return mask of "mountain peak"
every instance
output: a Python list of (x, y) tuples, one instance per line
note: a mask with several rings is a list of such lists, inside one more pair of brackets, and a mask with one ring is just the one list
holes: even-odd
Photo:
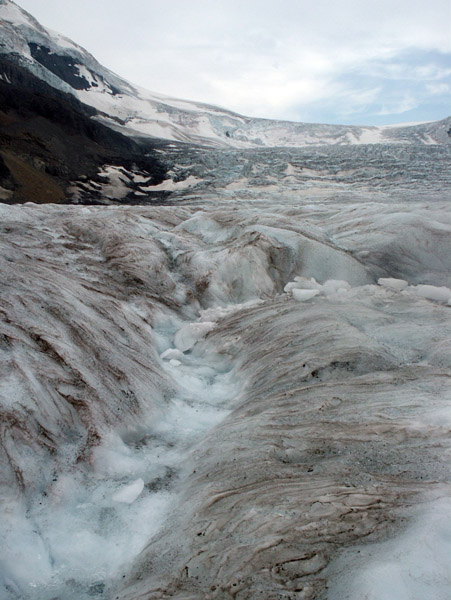
[(35, 18), (11, 0), (0, 0), (0, 21), (3, 27), (5, 22), (17, 27), (25, 26), (33, 28), (45, 33), (45, 30)]
[(248, 148), (271, 147), (303, 147), (313, 145), (343, 145), (393, 143), (409, 144), (413, 143), (436, 144), (449, 142), (448, 128), (436, 123), (423, 124), (417, 127), (399, 128), (313, 124), (253, 118), (249, 118), (215, 106), (168, 97), (137, 88), (98, 63), (90, 53), (67, 38), (42, 26), (30, 15), (11, 0), (0, 0), (0, 27), (1, 31), (0, 54), (6, 54), (37, 77), (58, 90), (70, 94), (97, 111), (96, 119), (126, 135), (221, 147)]

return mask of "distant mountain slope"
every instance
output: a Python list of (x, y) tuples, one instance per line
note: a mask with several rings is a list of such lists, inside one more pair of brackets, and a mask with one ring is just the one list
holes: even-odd
[[(0, 81), (0, 200), (4, 202), (62, 202), (66, 200), (68, 188), (73, 180), (88, 180), (101, 188), (103, 181), (98, 173), (105, 164), (119, 165), (128, 171), (135, 172), (147, 183), (158, 184), (164, 179), (165, 170), (153, 151), (151, 144), (127, 137), (91, 118), (96, 113), (95, 109), (81, 103), (72, 95), (55, 89), (7, 57), (0, 55), (0, 65), (4, 79)], [(131, 202), (134, 194), (133, 185), (126, 191)], [(93, 202), (99, 199), (91, 188), (90, 193)]]
[[(409, 143), (438, 144), (450, 142), (451, 119), (409, 127), (365, 127), (296, 123), (263, 119), (248, 118), (215, 106), (175, 99), (152, 93), (132, 85), (102, 66), (85, 50), (70, 40), (41, 26), (35, 19), (10, 0), (0, 0), (0, 20), (1, 32), (0, 53), (5, 54), (39, 78), (60, 91), (72, 94), (82, 102), (95, 108), (98, 112), (97, 119), (130, 135), (148, 136), (174, 141), (240, 148), (274, 146), (296, 147), (324, 144)], [(4, 80), (6, 74), (0, 73)]]
[[(245, 117), (218, 107), (166, 97), (135, 87), (99, 64), (92, 55), (72, 41), (43, 27), (30, 15), (10, 0), (0, 0), (0, 202), (57, 202), (141, 204), (164, 200), (174, 191), (187, 189), (201, 181), (203, 169), (179, 169), (176, 163), (187, 165), (180, 155), (191, 155), (192, 149), (225, 151), (229, 149), (301, 148), (311, 146), (347, 146), (367, 144), (442, 145), (451, 142), (451, 119), (411, 126), (385, 127), (356, 127), (336, 125), (296, 123)], [(227, 163), (228, 157), (223, 155), (220, 160)]]

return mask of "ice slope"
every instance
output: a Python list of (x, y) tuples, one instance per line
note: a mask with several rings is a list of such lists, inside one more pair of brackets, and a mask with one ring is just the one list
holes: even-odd
[(97, 109), (99, 118), (108, 125), (128, 134), (222, 147), (246, 148), (276, 146), (297, 147), (321, 144), (334, 145), (394, 143), (405, 144), (419, 143), (426, 144), (439, 144), (450, 142), (449, 132), (451, 125), (449, 120), (406, 127), (357, 127), (298, 123), (250, 118), (210, 105), (172, 98), (136, 87), (104, 68), (85, 50), (70, 40), (41, 26), (35, 19), (10, 0), (0, 0), (0, 24), (1, 30), (0, 53), (12, 57), (34, 74), (59, 90), (76, 95), (81, 101)]
[[(448, 122), (390, 129), (396, 144), (367, 144), (384, 136), (369, 128), (354, 146), (346, 127), (347, 145), (316, 148), (206, 149), (193, 145), (160, 144), (169, 177), (156, 186), (139, 170), (109, 163), (100, 166), (99, 183), (84, 180), (85, 192), (94, 186), (104, 203), (124, 201), (129, 185), (151, 203), (154, 193), (170, 192), (170, 206), (0, 206), (0, 493), (2, 500), (0, 564), (0, 596), (8, 600), (217, 599), (289, 598), (322, 600), (411, 598), (440, 600), (450, 597), (450, 496), (451, 239), (449, 145), (422, 143), (446, 139)], [(101, 99), (113, 112), (120, 109), (123, 95), (136, 100), (135, 90), (102, 68), (83, 50), (45, 30), (12, 2), (0, 1), (3, 51), (60, 89)], [(222, 119), (241, 119), (242, 135), (267, 136), (264, 143), (287, 143), (285, 124), (241, 118), (213, 108), (160, 98), (169, 133), (175, 120), (187, 139), (212, 143), (237, 143), (221, 136)], [(314, 139), (314, 128), (299, 125), (295, 140)], [(322, 141), (342, 139), (318, 125)], [(200, 114), (207, 129), (198, 138)], [(81, 184), (74, 182), (74, 194), (81, 194)]]
[[(347, 200), (299, 196), (294, 203), (275, 197), (255, 203), (218, 195), (212, 205), (206, 193), (203, 210), (189, 195), (171, 207), (110, 207), (2, 206), (1, 213), (1, 447), (2, 519), (1, 596), (9, 599), (170, 598), (324, 598), (326, 587), (351, 593), (360, 580), (352, 573), (343, 582), (338, 557), (357, 556), (362, 544), (393, 537), (393, 553), (400, 526), (413, 516), (422, 523), (422, 503), (449, 495), (450, 307), (443, 288), (449, 289), (450, 217), (444, 202), (388, 199), (375, 203), (361, 193)], [(419, 583), (412, 579), (408, 585), (435, 593), (438, 589), (426, 573)], [(293, 290), (317, 289), (317, 296), (297, 303)], [(371, 558), (379, 552), (376, 544), (362, 565), (370, 573), (379, 573)], [(426, 283), (438, 292), (424, 298), (417, 284)], [(446, 583), (446, 565), (438, 564), (437, 582)], [(380, 250), (385, 239), (390, 263)]]
[(299, 197), (306, 198), (325, 199), (339, 196), (344, 205), (362, 195), (374, 202), (386, 202), (395, 190), (397, 198), (408, 198), (425, 201), (429, 198), (443, 198), (443, 189), (448, 189), (451, 183), (451, 145), (445, 144), (435, 146), (390, 144), (355, 146), (325, 146), (310, 148), (274, 148), (238, 150), (202, 148), (193, 145), (161, 144), (156, 153), (166, 172), (164, 181), (156, 185), (150, 185), (149, 180), (138, 171), (108, 164), (101, 167), (96, 180), (84, 178), (73, 181), (67, 192), (70, 201), (108, 203), (150, 203), (158, 201), (174, 202), (199, 199), (199, 207), (216, 204), (218, 200), (227, 201), (245, 200), (254, 203), (271, 204), (274, 200), (297, 205)]

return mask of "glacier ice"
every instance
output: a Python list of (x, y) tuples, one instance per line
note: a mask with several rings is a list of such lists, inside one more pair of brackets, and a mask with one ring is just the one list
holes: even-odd
[(113, 501), (123, 503), (130, 504), (134, 502), (140, 495), (144, 488), (144, 482), (140, 477), (122, 487), (112, 495)]
[[(2, 593), (7, 597), (78, 598), (145, 595), (158, 598), (171, 589), (174, 597), (207, 593), (226, 598), (238, 586), (244, 598), (263, 588), (266, 594), (291, 594), (301, 586), (306, 598), (321, 597), (327, 579), (330, 591), (342, 585), (332, 548), (347, 548), (352, 561), (366, 538), (375, 554), (388, 537), (394, 539), (427, 491), (447, 492), (448, 408), (451, 327), (448, 304), (418, 296), (420, 285), (441, 289), (447, 276), (445, 251), (450, 238), (447, 212), (441, 204), (403, 204), (404, 224), (419, 241), (417, 254), (391, 253), (391, 272), (380, 249), (381, 230), (372, 228), (381, 211), (363, 201), (344, 205), (337, 201), (303, 204), (260, 202), (257, 208), (227, 199), (199, 212), (197, 201), (169, 207), (110, 207), (2, 206), (2, 308), (0, 393), (4, 415), (1, 447), (4, 488)], [(424, 253), (428, 232), (418, 214), (441, 222), (441, 243)], [(317, 295), (301, 307), (289, 297), (297, 293)], [(376, 572), (369, 555), (364, 572)], [(411, 277), (411, 264), (419, 265), (417, 279)], [(360, 583), (356, 573), (345, 584)]]
[[(72, 206), (0, 205), (0, 400), (2, 413), (0, 442), (1, 498), (0, 596), (9, 600), (174, 599), (335, 598), (449, 598), (450, 481), (451, 308), (450, 119), (409, 127), (377, 128), (284, 123), (243, 117), (222, 109), (161, 96), (137, 89), (104, 68), (81, 47), (44, 28), (11, 1), (0, 0), (1, 52), (50, 85), (99, 109), (96, 119), (131, 136), (151, 136), (168, 176), (159, 184), (135, 164), (100, 164), (91, 180), (85, 176), (71, 183)], [(78, 90), (36, 60), (40, 51), (59, 60), (81, 85)], [(12, 195), (0, 187), (0, 198), (9, 201)], [(4, 87), (12, 83), (7, 74), (0, 73)], [(82, 206), (97, 201), (106, 206)]]
[(319, 294), (319, 290), (315, 289), (301, 289), (295, 288), (291, 290), (292, 295), (295, 301), (300, 302), (304, 302), (309, 300), (313, 298)]
[(405, 290), (408, 286), (408, 282), (406, 280), (393, 278), (378, 278), (378, 284), (391, 289), (399, 291)]
[(332, 588), (329, 596), (330, 600), (359, 600), (364, 597), (370, 600), (443, 600), (449, 599), (450, 581), (451, 522), (451, 508), (447, 492), (442, 497), (431, 499), (426, 498), (412, 517), (409, 525), (401, 534), (382, 544), (359, 547), (358, 553), (346, 554), (333, 566), (336, 585)]

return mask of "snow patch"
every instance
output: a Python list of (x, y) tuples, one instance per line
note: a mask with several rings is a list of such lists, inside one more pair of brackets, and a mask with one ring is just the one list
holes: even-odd
[(87, 81), (90, 86), (95, 88), (97, 92), (106, 92), (111, 93), (111, 89), (105, 85), (103, 81), (98, 79), (85, 65), (75, 64), (74, 67), (78, 68), (79, 77), (83, 78)]
[(382, 136), (382, 132), (381, 128), (377, 127), (371, 128), (363, 128), (360, 133), (355, 132), (353, 131), (348, 134), (348, 142), (353, 145), (374, 144), (378, 144), (383, 141)]
[(161, 183), (157, 185), (144, 187), (140, 188), (142, 192), (165, 191), (175, 191), (187, 189), (196, 185), (203, 180), (191, 175), (186, 179), (181, 181), (175, 182), (171, 179), (166, 180)]
[(126, 184), (128, 181), (123, 169), (120, 167), (109, 165), (104, 165), (99, 172), (99, 176), (107, 179), (109, 183), (102, 185), (102, 194), (109, 198), (119, 200), (125, 198), (130, 191)]

